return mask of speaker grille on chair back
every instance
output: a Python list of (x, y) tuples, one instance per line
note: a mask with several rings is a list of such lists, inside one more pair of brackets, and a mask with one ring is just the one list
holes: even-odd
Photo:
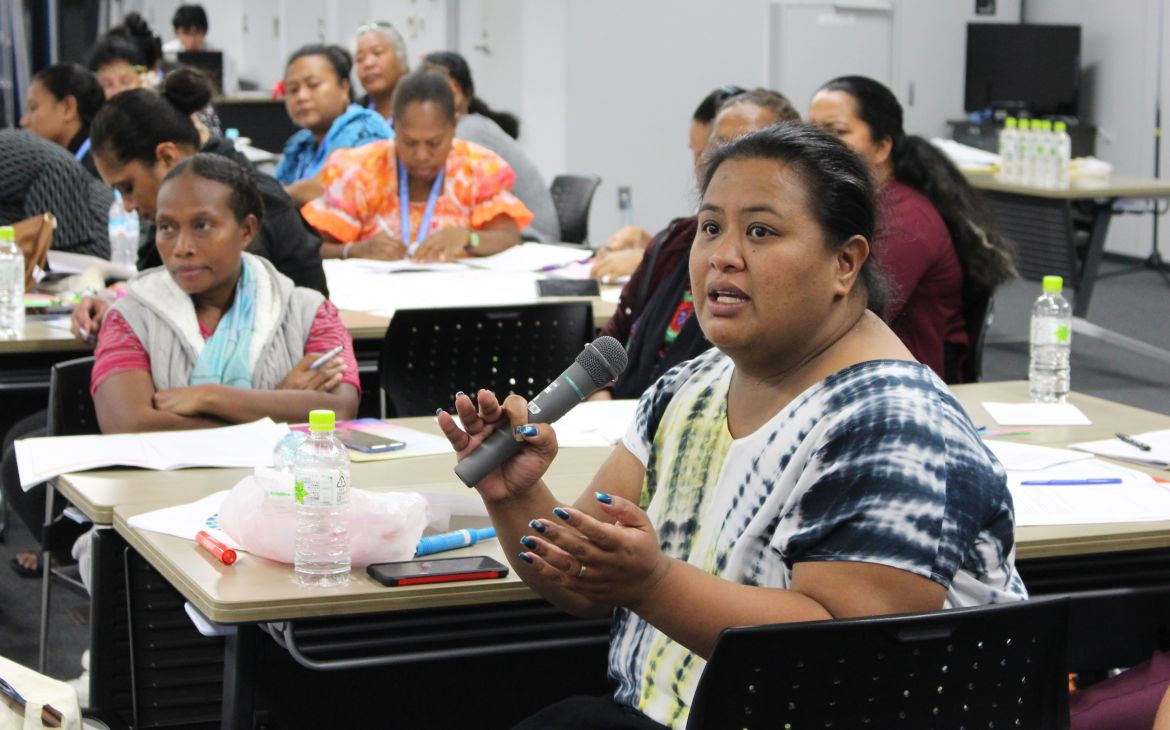
[(386, 416), (406, 416), (432, 415), (437, 407), (449, 409), (457, 392), (462, 391), (473, 396), (480, 388), (494, 391), (500, 399), (513, 392), (530, 399), (567, 368), (594, 334), (592, 308), (586, 301), (515, 306), (396, 311), (389, 327), (379, 361), (379, 377), (386, 401)]

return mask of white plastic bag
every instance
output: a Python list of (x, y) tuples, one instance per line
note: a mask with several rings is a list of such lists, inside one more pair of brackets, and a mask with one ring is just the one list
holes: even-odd
[[(295, 551), (296, 509), (291, 496), (291, 475), (259, 467), (254, 474), (241, 480), (226, 497), (219, 511), (219, 527), (240, 544), (247, 552), (276, 561), (293, 564)], [(413, 558), (417, 544), (428, 523), (427, 500), (418, 492), (372, 492), (351, 488), (349, 511), (349, 534), (352, 566), (360, 568), (372, 563), (407, 560)]]

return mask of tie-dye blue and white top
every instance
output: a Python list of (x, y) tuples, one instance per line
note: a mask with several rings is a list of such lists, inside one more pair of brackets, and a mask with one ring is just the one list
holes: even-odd
[[(775, 588), (790, 587), (794, 564), (805, 561), (855, 561), (888, 565), (920, 575), (947, 587), (945, 607), (971, 606), (1026, 598), (1026, 591), (1014, 565), (1013, 509), (1003, 467), (986, 448), (959, 403), (930, 369), (918, 363), (888, 360), (867, 362), (844, 369), (807, 389), (754, 433), (735, 440), (728, 431), (726, 397), (733, 369), (731, 360), (715, 348), (667, 373), (644, 394), (623, 444), (647, 469), (640, 504), (649, 513), (665, 553), (735, 583)], [(629, 612), (619, 608), (614, 617), (608, 670), (618, 683), (615, 699), (670, 727), (683, 727), (705, 661)]]

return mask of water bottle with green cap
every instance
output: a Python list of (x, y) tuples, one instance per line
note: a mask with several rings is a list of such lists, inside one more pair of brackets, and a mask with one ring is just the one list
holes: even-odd
[(1070, 304), (1062, 295), (1063, 279), (1059, 276), (1045, 276), (1042, 283), (1043, 291), (1033, 306), (1030, 330), (1029, 391), (1032, 401), (1048, 403), (1066, 401), (1070, 388), (1070, 352), (1072, 332), (1072, 316)]
[(348, 528), (348, 513), (350, 478), (350, 461), (347, 449), (335, 436), (335, 413), (330, 410), (314, 410), (309, 413), (310, 436), (298, 447), (293, 463), (294, 497), (298, 514), (295, 547), (295, 572), (297, 580), (304, 585), (325, 586), (344, 585), (348, 580), (351, 561)]
[(9, 226), (0, 226), (0, 339), (15, 339), (23, 335), (25, 321), (24, 298), (25, 266), (23, 253), (16, 243), (14, 227)]

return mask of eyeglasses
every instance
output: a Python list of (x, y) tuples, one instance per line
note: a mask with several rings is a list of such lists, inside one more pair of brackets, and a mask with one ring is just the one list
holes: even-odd
[(397, 33), (396, 28), (389, 21), (370, 21), (359, 25), (355, 34), (360, 35), (373, 30), (386, 29)]

